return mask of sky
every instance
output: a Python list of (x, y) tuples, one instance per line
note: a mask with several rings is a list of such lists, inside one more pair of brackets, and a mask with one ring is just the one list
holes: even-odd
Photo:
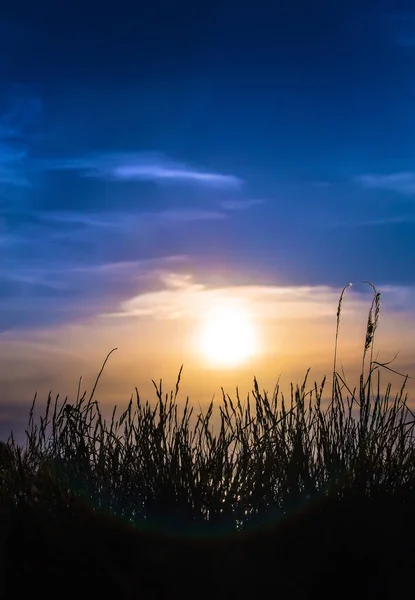
[(346, 3), (318, 0), (195, 1), (107, 2), (88, 0), (65, 2), (13, 0), (0, 7), (0, 433), (22, 427), (35, 391), (44, 399), (49, 391), (73, 398), (81, 375), (90, 387), (107, 353), (116, 346), (98, 391), (103, 406), (126, 403), (136, 386), (151, 398), (151, 379), (163, 379), (171, 388), (181, 364), (183, 393), (202, 406), (224, 388), (249, 390), (254, 374), (271, 391), (278, 377), (301, 381), (307, 367), (317, 379), (332, 366), (337, 304), (342, 287), (353, 281), (344, 304), (341, 344), (342, 358), (351, 368), (361, 354), (371, 294), (367, 279), (382, 291), (382, 315), (379, 333), (380, 358), (388, 361), (398, 352), (397, 367), (415, 377), (413, 328), (415, 312), (415, 6), (412, 1), (352, 0)]

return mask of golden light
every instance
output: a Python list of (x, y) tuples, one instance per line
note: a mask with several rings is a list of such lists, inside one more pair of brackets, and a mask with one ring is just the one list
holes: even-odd
[(223, 368), (240, 365), (255, 354), (258, 350), (257, 332), (252, 318), (247, 309), (243, 306), (223, 304), (208, 310), (204, 317), (200, 338), (200, 349), (205, 359), (210, 365)]

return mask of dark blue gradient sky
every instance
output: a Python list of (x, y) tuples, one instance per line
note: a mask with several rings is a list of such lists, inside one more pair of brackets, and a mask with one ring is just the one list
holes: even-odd
[[(412, 2), (362, 1), (215, 1), (204, 3), (177, 1), (104, 3), (87, 0), (64, 3), (41, 0), (37, 3), (16, 1), (2, 4), (0, 11), (0, 274), (1, 330), (68, 319), (76, 302), (83, 302), (85, 312), (97, 309), (107, 282), (101, 276), (99, 286), (85, 284), (76, 267), (185, 255), (201, 278), (220, 273), (229, 280), (266, 281), (292, 285), (313, 284), (343, 285), (349, 280), (370, 279), (380, 284), (413, 284), (415, 279), (415, 118), (413, 113), (415, 58), (415, 10)], [(128, 293), (129, 283), (110, 291), (108, 295)]]

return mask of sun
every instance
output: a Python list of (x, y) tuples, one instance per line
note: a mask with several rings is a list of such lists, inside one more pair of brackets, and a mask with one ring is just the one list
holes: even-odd
[(237, 366), (245, 362), (257, 352), (258, 346), (257, 333), (254, 321), (245, 307), (236, 305), (221, 305), (209, 309), (204, 317), (200, 337), (200, 349), (205, 359), (210, 365), (223, 368)]

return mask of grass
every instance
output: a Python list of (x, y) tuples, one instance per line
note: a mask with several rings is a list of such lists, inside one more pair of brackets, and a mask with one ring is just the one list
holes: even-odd
[(2, 522), (3, 586), (5, 597), (33, 592), (34, 580), (40, 579), (44, 597), (64, 591), (80, 594), (89, 584), (97, 596), (131, 598), (172, 598), (206, 594), (232, 598), (248, 592), (286, 597), (317, 598), (360, 594), (365, 598), (400, 598), (406, 589), (408, 576), (415, 566), (414, 532), (415, 474), (414, 415), (408, 406), (404, 375), (401, 389), (392, 397), (390, 383), (382, 394), (380, 372), (392, 368), (373, 359), (374, 340), (380, 313), (380, 293), (373, 287), (358, 385), (352, 390), (337, 369), (337, 352), (342, 305), (347, 287), (343, 289), (338, 306), (331, 393), (326, 403), (326, 381), (307, 386), (308, 372), (302, 385), (293, 386), (287, 400), (277, 386), (272, 396), (261, 390), (255, 379), (252, 395), (243, 402), (223, 392), (218, 433), (214, 435), (211, 426), (213, 403), (197, 416), (195, 427), (189, 426), (192, 413), (188, 399), (180, 412), (177, 402), (181, 371), (174, 390), (166, 394), (154, 381), (156, 404), (141, 401), (137, 388), (125, 412), (118, 416), (115, 407), (110, 421), (104, 420), (94, 394), (101, 374), (111, 353), (107, 356), (90, 395), (79, 393), (73, 405), (49, 397), (43, 417), (35, 419), (36, 395), (30, 411), (26, 447), (17, 446), (12, 435), (0, 448), (0, 517)]

